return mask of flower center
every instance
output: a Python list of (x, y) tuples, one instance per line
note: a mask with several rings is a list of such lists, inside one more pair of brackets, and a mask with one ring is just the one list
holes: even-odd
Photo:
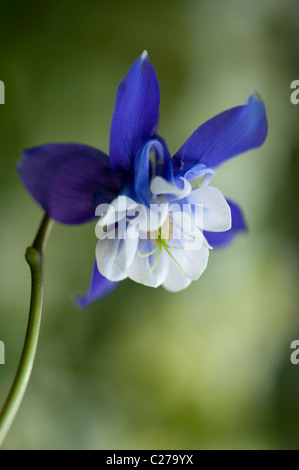
[(156, 231), (148, 232), (148, 237), (153, 246), (155, 242), (156, 244), (153, 250), (148, 253), (144, 254), (138, 253), (138, 256), (145, 258), (150, 256), (158, 250), (158, 255), (153, 265), (147, 274), (149, 274), (154, 270), (157, 265), (161, 255), (163, 247), (168, 254), (173, 260), (179, 268), (184, 276), (184, 272), (180, 265), (172, 254), (169, 250), (172, 249), (181, 249), (181, 247), (176, 247), (168, 244), (167, 241), (170, 242), (173, 237), (173, 222), (168, 216), (166, 220), (162, 226)]
[(166, 240), (171, 241), (173, 237), (173, 222), (170, 218), (168, 215), (163, 225), (157, 230), (149, 232), (147, 232), (149, 240), (153, 245), (155, 240), (161, 239), (165, 241)]

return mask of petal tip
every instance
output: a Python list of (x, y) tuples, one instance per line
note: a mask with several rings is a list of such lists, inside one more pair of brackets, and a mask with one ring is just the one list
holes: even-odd
[(248, 103), (246, 104), (254, 103), (262, 108), (265, 113), (265, 105), (263, 100), (260, 94), (256, 91), (255, 91), (249, 96)]
[(252, 94), (249, 99), (251, 98), (261, 102), (263, 102), (263, 100), (260, 94), (255, 90)]
[(83, 309), (89, 306), (89, 302), (87, 301), (86, 297), (82, 295), (73, 295), (72, 298), (73, 303), (78, 307), (78, 308)]
[(146, 50), (144, 50), (141, 55), (140, 57), (142, 62), (148, 58), (148, 51)]
[(263, 100), (259, 93), (256, 90), (249, 98), (248, 105), (252, 104), (254, 110), (253, 112), (255, 116), (256, 120), (257, 131), (257, 136), (256, 147), (261, 146), (264, 142), (267, 136), (268, 132), (268, 122), (267, 118), (265, 105)]
[(250, 105), (250, 104), (254, 105), (258, 107), (257, 109), (259, 109), (265, 117), (266, 113), (264, 101), (261, 96), (257, 91), (254, 91), (250, 96), (247, 104)]

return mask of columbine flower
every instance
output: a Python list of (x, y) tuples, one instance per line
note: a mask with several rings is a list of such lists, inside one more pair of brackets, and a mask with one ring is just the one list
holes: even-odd
[[(267, 122), (263, 101), (255, 94), (250, 97), (247, 104), (227, 110), (206, 122), (195, 131), (172, 158), (165, 142), (157, 133), (159, 113), (160, 91), (155, 71), (145, 51), (135, 62), (118, 89), (110, 136), (110, 158), (99, 150), (80, 144), (48, 144), (26, 150), (18, 166), (20, 176), (28, 191), (53, 220), (65, 224), (81, 224), (99, 217), (96, 232), (99, 239), (96, 250), (96, 261), (88, 294), (77, 301), (84, 306), (112, 290), (117, 282), (128, 277), (139, 283), (155, 287), (162, 285), (170, 291), (178, 291), (188, 286), (192, 280), (198, 279), (206, 267), (210, 248), (228, 243), (235, 234), (246, 229), (241, 210), (236, 204), (224, 198), (219, 190), (208, 185), (216, 167), (230, 158), (259, 146), (264, 142), (267, 132)], [(199, 218), (197, 208), (201, 209)]]

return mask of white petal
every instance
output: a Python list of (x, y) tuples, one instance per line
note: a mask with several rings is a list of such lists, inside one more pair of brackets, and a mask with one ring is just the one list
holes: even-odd
[(125, 238), (127, 239), (121, 240), (119, 247), (118, 252), (115, 258), (114, 263), (118, 265), (122, 269), (126, 270), (127, 267), (131, 265), (136, 255), (139, 240), (135, 238), (134, 239), (130, 238)]
[(119, 281), (125, 279), (127, 276), (124, 265), (123, 267), (114, 262), (118, 254), (121, 241), (123, 240), (115, 239), (104, 239), (98, 241), (96, 248), (96, 255), (97, 265), (100, 273), (104, 276), (111, 281)]
[(115, 236), (112, 238), (104, 238), (99, 241), (96, 248), (96, 256), (98, 268), (101, 274), (111, 281), (118, 281), (127, 277), (126, 272), (126, 268), (132, 263), (137, 251), (138, 239), (127, 238), (126, 228), (120, 224), (116, 230), (110, 231)]
[[(204, 238), (202, 230), (199, 229), (197, 224), (199, 220), (194, 218), (195, 212), (187, 210), (186, 211), (184, 206), (181, 211), (172, 213), (173, 228), (172, 231), (172, 240), (177, 241), (181, 247), (190, 250), (196, 250), (200, 248), (204, 243)], [(198, 213), (202, 221), (202, 211)], [(190, 205), (189, 207), (194, 207)]]
[(159, 255), (159, 249), (152, 255), (145, 257), (139, 256), (138, 253), (142, 255), (146, 254), (152, 251), (155, 247), (147, 240), (139, 240), (138, 251), (133, 262), (126, 270), (128, 277), (134, 281), (150, 287), (157, 287), (163, 283), (167, 275), (171, 258), (167, 254), (163, 248), (160, 257), (154, 268), (153, 267)]
[(203, 219), (201, 228), (208, 231), (225, 231), (231, 229), (231, 211), (229, 206), (223, 195), (217, 188), (209, 186), (194, 189), (188, 197), (188, 203), (202, 205), (203, 207)]
[(175, 183), (171, 183), (159, 176), (152, 179), (150, 186), (150, 189), (153, 195), (157, 197), (164, 195), (168, 195), (173, 196), (173, 200), (181, 199), (189, 195), (192, 190), (192, 186), (186, 179), (182, 178), (185, 186), (181, 189), (178, 188)]
[(205, 245), (198, 249), (192, 250), (187, 250), (182, 247), (177, 246), (180, 244), (175, 244), (176, 248), (169, 248), (169, 250), (174, 259), (171, 264), (171, 270), (175, 264), (181, 268), (183, 274), (192, 280), (197, 280), (207, 267), (208, 260), (209, 254), (209, 248)]
[(163, 283), (163, 287), (167, 290), (171, 292), (177, 292), (182, 290), (188, 287), (192, 281), (191, 279), (184, 275), (180, 269), (176, 266), (172, 266), (168, 273), (167, 277)]

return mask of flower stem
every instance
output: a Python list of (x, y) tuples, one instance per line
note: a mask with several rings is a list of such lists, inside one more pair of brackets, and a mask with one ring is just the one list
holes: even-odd
[(29, 316), (26, 335), (23, 349), (18, 369), (12, 386), (6, 401), (0, 415), (0, 448), (15, 418), (24, 397), (31, 374), (34, 362), (37, 346), (40, 327), (43, 297), (43, 257), (48, 237), (53, 224), (53, 221), (45, 214), (42, 221), (32, 246), (28, 247), (26, 251), (25, 257), (30, 267), (31, 273), (31, 298)]

